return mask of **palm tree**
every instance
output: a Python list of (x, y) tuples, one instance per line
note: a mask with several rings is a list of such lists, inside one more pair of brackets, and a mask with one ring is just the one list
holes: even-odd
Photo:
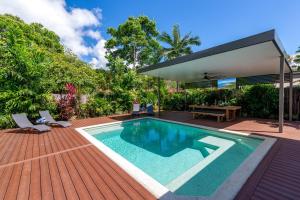
[[(163, 53), (164, 57), (168, 60), (174, 59), (174, 58), (190, 54), (192, 53), (192, 48), (190, 47), (194, 45), (198, 46), (201, 44), (200, 39), (198, 36), (193, 37), (190, 32), (182, 37), (181, 36), (180, 32), (179, 25), (173, 25), (172, 35), (167, 34), (169, 33), (163, 32), (161, 34), (158, 38), (161, 41), (169, 45), (169, 47), (164, 47), (163, 49)], [(178, 84), (178, 81), (176, 81), (176, 85), (177, 91), (177, 93), (179, 88)]]
[(296, 52), (296, 54), (293, 60), (293, 62), (297, 65), (297, 69), (295, 70), (300, 71), (300, 46)]
[(298, 50), (297, 50), (295, 55), (289, 55), (287, 58), (287, 59), (291, 66), (293, 70), (298, 71), (300, 71), (300, 48), (299, 46)]

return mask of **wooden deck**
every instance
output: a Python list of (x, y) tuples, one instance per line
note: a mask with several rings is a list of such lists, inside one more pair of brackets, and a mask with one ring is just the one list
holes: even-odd
[(145, 189), (91, 144), (77, 133), (74, 128), (80, 126), (84, 126), (111, 121), (115, 120), (108, 118), (97, 118), (99, 119), (82, 120), (74, 121), (72, 127), (68, 128), (54, 128), (49, 132), (41, 134), (23, 133), (19, 133), (15, 131), (1, 131), (0, 136), (0, 199), (32, 199), (36, 200), (41, 199), (146, 199), (156, 199)]
[(249, 178), (247, 182), (236, 197), (236, 199), (244, 200), (245, 199), (278, 199), (282, 200), (295, 199), (300, 199), (300, 155), (300, 142), (286, 139), (279, 139), (279, 141), (275, 144), (270, 152), (260, 164), (257, 168), (254, 174)]
[[(0, 131), (0, 199), (123, 199), (156, 199), (150, 193), (91, 144), (77, 133), (73, 128), (125, 119), (129, 116), (116, 116), (78, 120), (74, 120), (70, 128), (54, 128), (49, 132), (41, 134), (24, 133), (13, 130)], [(245, 119), (234, 122), (217, 123), (213, 120), (192, 119), (192, 114), (180, 112), (166, 113), (162, 114), (163, 118), (233, 130), (256, 133), (280, 138), (257, 168), (254, 174), (250, 177), (235, 199), (300, 199), (300, 123), (289, 123), (283, 134), (276, 133), (276, 123), (269, 120)]]

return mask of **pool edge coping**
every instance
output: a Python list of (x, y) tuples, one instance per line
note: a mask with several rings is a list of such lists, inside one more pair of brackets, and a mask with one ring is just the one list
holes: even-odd
[[(222, 129), (189, 123), (152, 117), (146, 116), (148, 117), (142, 117), (120, 121), (111, 122), (76, 128), (74, 129), (90, 142), (116, 164), (126, 172), (134, 179), (157, 198), (166, 200), (169, 199), (184, 199), (207, 200), (217, 199), (228, 200), (232, 199), (235, 197), (247, 180), (255, 170), (258, 165), (278, 139), (274, 138), (257, 135), (253, 135), (250, 133)], [(209, 196), (188, 196), (176, 195), (167, 188), (133, 164), (98, 140), (84, 130), (85, 129), (110, 125), (119, 124), (130, 121), (140, 120), (145, 118), (159, 120), (167, 122), (180, 124), (198, 128), (232, 134), (245, 136), (253, 138), (263, 139), (264, 141), (235, 169), (231, 175), (227, 177), (221, 185)]]

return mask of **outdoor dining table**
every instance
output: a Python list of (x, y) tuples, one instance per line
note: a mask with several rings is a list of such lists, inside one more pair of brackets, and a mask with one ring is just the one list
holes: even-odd
[(227, 106), (211, 105), (189, 105), (189, 108), (193, 109), (191, 110), (200, 109), (204, 109), (217, 110), (221, 110), (225, 111), (225, 115), (226, 121), (231, 121), (236, 119), (236, 113), (241, 110), (241, 106)]

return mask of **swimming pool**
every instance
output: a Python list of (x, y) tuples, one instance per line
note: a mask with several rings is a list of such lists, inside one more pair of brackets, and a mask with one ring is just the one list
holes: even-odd
[[(161, 197), (169, 193), (176, 196), (187, 197), (191, 196), (204, 197), (211, 197), (216, 195), (216, 192), (221, 193), (220, 189), (226, 182), (230, 185), (230, 178), (239, 167), (243, 164), (247, 171), (243, 170), (246, 174), (253, 170), (263, 156), (273, 144), (272, 139), (259, 137), (250, 137), (245, 135), (221, 132), (207, 127), (202, 128), (198, 126), (153, 118), (143, 118), (128, 121), (80, 128), (76, 129), (81, 133), (114, 161), (146, 187), (153, 192), (156, 197)], [(258, 158), (250, 157), (259, 147), (261, 149)], [(244, 163), (248, 159), (253, 161), (250, 163)], [(254, 167), (252, 165), (256, 163)]]

